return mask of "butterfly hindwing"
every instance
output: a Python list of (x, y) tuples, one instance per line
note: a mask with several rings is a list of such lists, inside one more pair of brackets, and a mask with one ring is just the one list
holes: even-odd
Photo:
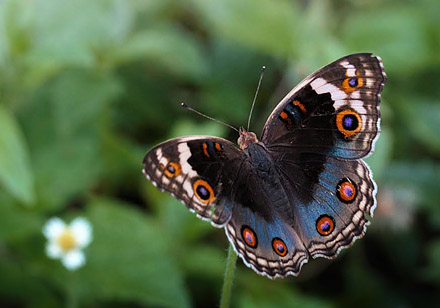
[[(317, 257), (335, 258), (342, 248), (351, 246), (354, 240), (363, 236), (369, 223), (368, 216), (372, 216), (376, 205), (376, 186), (371, 177), (371, 171), (362, 160), (353, 160), (347, 161), (327, 156), (322, 169), (318, 176), (306, 169), (300, 168), (291, 162), (284, 161), (281, 173), (284, 180), (285, 189), (290, 193), (290, 198), (296, 203), (293, 209), (295, 218), (293, 225), (311, 256)], [(316, 163), (316, 158), (310, 158), (310, 164)], [(304, 165), (305, 161), (300, 164)]]
[(244, 153), (229, 141), (221, 138), (206, 136), (192, 136), (172, 139), (160, 144), (148, 152), (143, 161), (144, 167), (143, 171), (146, 176), (157, 187), (170, 193), (185, 204), (189, 209), (196, 212), (200, 218), (210, 220), (216, 226), (222, 226), (229, 220), (231, 213), (230, 204), (228, 196), (231, 190), (231, 186), (240, 169), (240, 165), (244, 158)]
[(368, 53), (348, 55), (322, 68), (308, 77), (290, 92), (286, 96), (278, 105), (268, 119), (263, 131), (262, 141), (270, 148), (275, 151), (297, 151), (331, 155), (337, 157), (349, 159), (361, 158), (369, 154), (378, 135), (380, 114), (379, 108), (381, 91), (386, 79), (381, 59)]
[(283, 277), (287, 275), (298, 275), (303, 264), (308, 261), (308, 253), (296, 231), (277, 215), (276, 215), (269, 221), (250, 209), (237, 206), (233, 208), (232, 217), (225, 229), (227, 236), (238, 254), (243, 260), (245, 264), (253, 269), (257, 272), (270, 278)]
[(293, 219), (290, 211), (288, 197), (272, 164), (270, 157), (266, 155), (262, 145), (252, 144), (248, 153), (252, 159), (244, 161), (239, 175), (236, 179), (231, 192), (232, 207), (231, 207), (232, 215), (225, 229), (227, 235), (236, 252), (243, 260), (245, 264), (257, 272), (270, 278), (281, 277), (288, 275), (298, 275), (302, 265), (308, 260), (308, 254), (296, 230), (292, 227)]

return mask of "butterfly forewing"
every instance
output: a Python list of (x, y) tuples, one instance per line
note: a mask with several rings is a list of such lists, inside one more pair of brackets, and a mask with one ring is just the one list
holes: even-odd
[(274, 151), (286, 151), (297, 152), (305, 152), (332, 155), (337, 157), (351, 159), (362, 158), (370, 153), (379, 131), (380, 110), (379, 109), (381, 92), (386, 79), (381, 59), (368, 53), (362, 53), (344, 57), (326, 66), (309, 76), (298, 86), (293, 89), (278, 105), (270, 116), (263, 130), (262, 141)]
[(241, 164), (246, 156), (234, 145), (225, 139), (208, 136), (192, 136), (172, 139), (157, 146), (148, 152), (143, 161), (144, 168), (143, 172), (152, 183), (160, 189), (168, 192), (180, 200), (191, 210), (196, 212), (200, 218), (209, 219), (215, 226), (222, 226), (230, 219), (231, 211), (231, 204), (229, 198), (232, 184), (240, 169)]

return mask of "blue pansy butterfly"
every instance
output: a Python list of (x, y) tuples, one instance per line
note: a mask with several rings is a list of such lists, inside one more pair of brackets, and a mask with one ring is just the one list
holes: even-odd
[(356, 239), (363, 236), (369, 223), (366, 215), (372, 216), (376, 205), (376, 185), (372, 178), (370, 169), (361, 159), (371, 153), (379, 133), (380, 113), (379, 109), (381, 92), (386, 80), (386, 75), (380, 58), (367, 53), (360, 53), (346, 56), (320, 69), (308, 77), (287, 94), (270, 115), (264, 127), (260, 141), (254, 133), (241, 128), (238, 142), (239, 148), (229, 141), (221, 138), (208, 136), (191, 136), (171, 139), (155, 147), (147, 153), (143, 161), (145, 175), (159, 189), (167, 191), (181, 201), (200, 218), (211, 221), (214, 226), (223, 227), (230, 242), (245, 264), (257, 272), (270, 278), (298, 275), (303, 264), (311, 257), (335, 258), (341, 249), (351, 246)]

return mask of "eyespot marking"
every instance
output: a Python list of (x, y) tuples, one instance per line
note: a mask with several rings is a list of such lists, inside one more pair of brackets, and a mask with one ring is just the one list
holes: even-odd
[(323, 215), (319, 217), (316, 222), (316, 228), (318, 233), (323, 236), (326, 236), (332, 233), (335, 227), (335, 223), (332, 217), (327, 215)]
[(284, 256), (288, 253), (288, 250), (286, 245), (283, 240), (282, 240), (279, 238), (274, 238), (272, 241), (272, 246), (274, 250), (278, 255), (283, 257)]
[(364, 79), (360, 77), (359, 71), (356, 71), (356, 77), (349, 77), (346, 71), (346, 77), (342, 83), (341, 88), (344, 92), (348, 94), (353, 92), (364, 85)]
[(357, 189), (356, 185), (351, 179), (347, 178), (344, 178), (337, 184), (336, 189), (336, 193), (339, 200), (345, 203), (350, 203), (354, 201), (357, 195)]
[(241, 232), (242, 237), (244, 241), (248, 246), (252, 248), (256, 248), (258, 244), (258, 240), (255, 233), (251, 228), (247, 226), (243, 226)]
[(207, 181), (200, 179), (199, 179), (195, 181), (193, 185), (193, 189), (194, 193), (198, 200), (204, 204), (208, 204), (214, 202), (216, 198), (215, 197), (214, 192), (211, 186)]
[(344, 110), (339, 112), (336, 116), (336, 125), (338, 130), (344, 135), (345, 139), (347, 139), (352, 136), (353, 136), (361, 130), (362, 126), (362, 121), (360, 115), (356, 112), (350, 109), (346, 109)]
[(350, 78), (348, 81), (348, 85), (353, 88), (357, 87), (358, 83), (358, 82), (357, 78)]
[(181, 172), (181, 166), (177, 163), (173, 162), (169, 162), (165, 167), (163, 164), (160, 164), (160, 168), (164, 170), (164, 174), (169, 178), (175, 177), (179, 175)]

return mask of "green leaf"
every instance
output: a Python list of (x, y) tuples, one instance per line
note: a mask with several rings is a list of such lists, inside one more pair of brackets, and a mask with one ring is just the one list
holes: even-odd
[(22, 202), (29, 205), (34, 201), (34, 180), (26, 146), (21, 130), (14, 117), (4, 106), (0, 106), (0, 182), (4, 188)]
[(26, 268), (26, 264), (16, 262), (16, 260), (9, 260), (5, 258), (0, 258), (0, 296), (2, 299), (2, 305), (37, 307), (45, 307), (49, 308), (54, 307), (59, 307), (59, 304), (54, 293), (47, 284), (42, 282), (42, 277), (35, 277), (34, 272), (31, 276)]
[(52, 83), (41, 90), (21, 113), (21, 120), (31, 144), (38, 196), (41, 204), (47, 208), (59, 207), (67, 200), (78, 194), (82, 194), (94, 184), (99, 175), (101, 169), (100, 148), (100, 130), (104, 122), (105, 111), (111, 101), (119, 95), (121, 88), (119, 82), (111, 76), (105, 76), (85, 71), (68, 71), (61, 75)]
[(205, 59), (199, 42), (193, 37), (174, 26), (170, 25), (163, 25), (153, 28), (144, 30), (133, 35), (127, 39), (128, 40), (115, 48), (110, 56), (116, 63), (120, 64), (138, 60), (147, 61), (151, 64), (161, 66), (169, 71), (177, 74), (186, 78), (191, 77), (195, 79), (200, 79), (206, 75), (208, 66)]
[(87, 253), (88, 257), (87, 264), (82, 273), (84, 285), (82, 291), (90, 297), (99, 300), (135, 301), (148, 305), (155, 305), (167, 307), (189, 307), (189, 299), (181, 274), (172, 261), (170, 250), (175, 244), (164, 240), (161, 229), (137, 210), (131, 209), (128, 204), (123, 204), (112, 201), (98, 199), (90, 203), (88, 216), (93, 226), (94, 239)]
[(373, 173), (375, 180), (382, 179), (383, 173), (387, 171), (387, 167), (390, 161), (393, 143), (393, 137), (389, 129), (385, 128), (382, 128), (380, 134), (379, 138), (375, 144), (375, 148), (373, 154), (365, 160), (370, 167)]
[(170, 138), (189, 135), (201, 135), (220, 136), (224, 135), (228, 128), (220, 124), (216, 123), (212, 121), (207, 121), (202, 124), (196, 124), (188, 120), (181, 120), (174, 125), (172, 129), (170, 134)]
[(430, 262), (428, 268), (426, 268), (423, 272), (427, 277), (436, 280), (437, 284), (440, 285), (440, 241), (438, 240), (437, 240), (430, 245), (428, 253)]
[(253, 279), (247, 275), (246, 280), (240, 279), (239, 281), (241, 290), (236, 290), (233, 296), (233, 302), (235, 295), (239, 304), (236, 306), (243, 308), (259, 307), (268, 308), (283, 307), (293, 303), (293, 306), (297, 307), (308, 308), (318, 307), (323, 308), (332, 306), (329, 302), (314, 296), (309, 296), (300, 292), (294, 288), (288, 286), (292, 285), (287, 284), (281, 280), (271, 281), (264, 277), (255, 276), (257, 275), (251, 271), (249, 275), (253, 275)]
[(34, 83), (41, 83), (66, 67), (73, 67), (92, 68), (106, 63), (106, 56), (111, 48), (120, 44), (131, 28), (133, 20), (134, 11), (126, 1), (110, 0), (99, 0), (93, 1), (81, 0), (65, 2), (50, 0), (43, 0), (36, 3), (25, 3), (33, 7), (33, 30), (33, 44), (23, 60), (29, 69), (27, 79)]
[(294, 44), (296, 59), (291, 65), (292, 69), (299, 73), (303, 78), (310, 74), (312, 71), (333, 61), (347, 53), (346, 49), (334, 33), (334, 29), (339, 21), (335, 11), (332, 9), (333, 1), (323, 0), (308, 1), (308, 5), (302, 7), (300, 22), (297, 26), (300, 31), (298, 31), (298, 38)]
[(0, 239), (10, 242), (16, 241), (22, 239), (31, 235), (40, 233), (43, 219), (40, 215), (27, 208), (19, 207), (13, 199), (8, 195), (0, 193)]
[(415, 7), (396, 6), (392, 5), (379, 10), (375, 9), (355, 11), (348, 15), (347, 21), (341, 26), (342, 38), (348, 48), (354, 51), (369, 51), (381, 56), (384, 62), (385, 68), (389, 74), (391, 72), (405, 74), (425, 65), (429, 59), (430, 54), (429, 49), (429, 42), (426, 38), (424, 25), (425, 21), (424, 14)]
[[(227, 254), (226, 249), (218, 249), (220, 248), (204, 245), (194, 245), (190, 247), (192, 248), (186, 250), (184, 255), (182, 255), (182, 264), (186, 272), (199, 275), (199, 276), (208, 277), (215, 280), (221, 284), (221, 280), (223, 277), (225, 269), (225, 262)], [(215, 232), (224, 233), (219, 230)], [(225, 238), (225, 243), (227, 241)]]
[[(437, 153), (440, 153), (440, 135), (437, 133), (440, 132), (440, 105), (439, 101), (434, 101), (430, 102), (418, 97), (412, 97), (401, 103), (399, 107), (403, 112), (404, 120), (408, 127), (417, 139), (420, 142)], [(415, 113), (419, 116), (414, 117)], [(412, 103), (417, 101), (417, 104)]]
[(100, 115), (105, 110), (104, 108), (121, 93), (122, 88), (118, 80), (111, 75), (102, 75), (85, 71), (68, 71), (59, 77), (51, 89), (51, 98), (54, 117), (54, 124), (56, 128), (56, 133), (60, 139), (67, 138), (78, 132), (90, 130), (94, 126)]
[(438, 189), (438, 174), (440, 174), (440, 166), (428, 161), (422, 161), (409, 163), (404, 161), (395, 162), (388, 167), (387, 172), (383, 174), (383, 179), (387, 184), (395, 189), (399, 197), (401, 197), (407, 202), (414, 203), (420, 206), (420, 208), (426, 211), (427, 215), (427, 220), (431, 223), (433, 228), (439, 229), (440, 225), (440, 207), (438, 206), (438, 202), (433, 202), (433, 200), (440, 200), (440, 192)]
[(167, 193), (161, 192), (150, 183), (145, 180), (148, 203), (151, 204), (158, 216), (158, 222), (163, 230), (163, 237), (175, 242), (173, 248), (176, 252), (191, 248), (187, 245), (194, 242), (198, 242), (202, 238), (215, 230), (210, 224), (209, 222), (197, 218), (195, 214), (190, 212), (185, 206), (172, 197)]
[(266, 0), (258, 1), (258, 4), (251, 0), (236, 1), (236, 0), (219, 1), (211, 0), (191, 0), (195, 8), (200, 14), (205, 25), (214, 33), (224, 39), (246, 46), (285, 57), (289, 55), (294, 47), (294, 41), (298, 28), (299, 20), (298, 11), (293, 3), (288, 1), (277, 1), (275, 6), (272, 0)]

